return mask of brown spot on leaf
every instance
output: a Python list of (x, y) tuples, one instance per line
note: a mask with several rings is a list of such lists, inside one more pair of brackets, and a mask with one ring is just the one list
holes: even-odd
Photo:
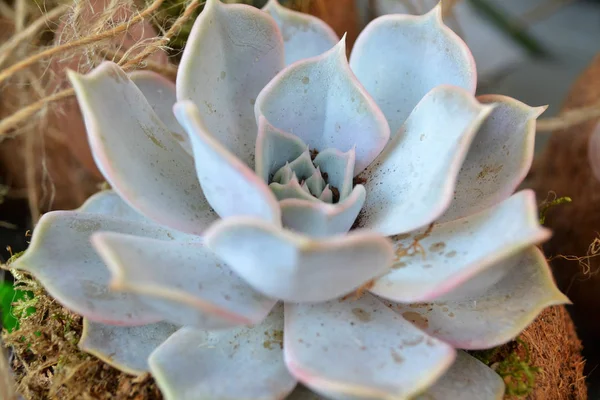
[(396, 235), (390, 237), (391, 240), (395, 241), (404, 240), (410, 238), (410, 233), (406, 233), (402, 234)]
[(399, 364), (403, 362), (404, 361), (403, 357), (399, 354), (393, 349), (391, 349), (391, 354), (393, 361)]
[(172, 136), (178, 141), (181, 142), (185, 141), (185, 140), (184, 136), (180, 134), (175, 132), (171, 132)]
[(484, 179), (488, 177), (488, 175), (496, 175), (502, 170), (503, 166), (502, 164), (493, 166), (489, 165), (484, 165), (481, 170), (477, 177), (477, 179)]
[(352, 312), (361, 322), (369, 322), (371, 319), (371, 315), (367, 312), (364, 310), (360, 308), (354, 308), (353, 307)]
[(407, 311), (402, 314), (403, 317), (408, 321), (412, 323), (417, 327), (420, 329), (427, 329), (429, 325), (428, 323), (428, 319), (416, 312), (411, 311)]
[(429, 247), (429, 250), (433, 252), (440, 252), (444, 250), (446, 246), (447, 245), (443, 242), (436, 242)]

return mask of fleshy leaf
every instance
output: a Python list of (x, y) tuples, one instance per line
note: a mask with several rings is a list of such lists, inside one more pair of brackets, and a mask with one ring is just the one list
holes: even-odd
[(296, 176), (292, 172), (292, 177), (290, 181), (284, 184), (274, 182), (269, 185), (270, 190), (272, 191), (277, 200), (282, 201), (286, 199), (301, 199), (305, 201), (317, 202), (317, 199), (301, 186)]
[(492, 104), (496, 106), (481, 126), (472, 143), (458, 176), (454, 197), (449, 208), (442, 217), (441, 221), (456, 219), (477, 212), (495, 204), (509, 197), (525, 177), (530, 168), (533, 159), (535, 135), (535, 120), (544, 111), (545, 107), (533, 108), (509, 97), (497, 95), (487, 95), (477, 98), (484, 104)]
[(149, 371), (148, 358), (153, 351), (178, 329), (178, 327), (164, 322), (147, 325), (128, 327), (100, 324), (83, 318), (83, 330), (78, 345), (80, 349), (97, 357), (106, 363), (124, 372), (135, 375), (140, 375)]
[(311, 193), (315, 196), (320, 196), (322, 193), (326, 185), (325, 181), (322, 175), (319, 167), (317, 167), (311, 176), (307, 178), (305, 182), (309, 189)]
[(185, 327), (173, 335), (150, 356), (149, 362), (152, 373), (166, 400), (190, 400), (203, 399), (220, 400), (243, 399), (280, 400), (293, 390), (296, 382), (286, 369), (282, 354), (283, 336), (283, 305), (278, 305), (262, 323), (253, 327), (245, 327), (224, 331), (203, 331)]
[(70, 211), (54, 211), (43, 215), (34, 231), (31, 244), (25, 254), (12, 264), (15, 268), (28, 271), (40, 280), (49, 294), (67, 308), (93, 321), (115, 325), (142, 325), (161, 321), (160, 315), (150, 308), (136, 295), (129, 293), (117, 293), (109, 290), (110, 273), (91, 245), (90, 236), (96, 231), (110, 231), (136, 235), (164, 240), (174, 240), (173, 232), (156, 225), (146, 224), (124, 219), (115, 218), (100, 214)]
[[(113, 190), (105, 190), (98, 192), (88, 198), (81, 207), (75, 211), (106, 215), (111, 217), (145, 223), (152, 223), (152, 222), (132, 208)], [(174, 234), (176, 231), (172, 231)]]
[(278, 25), (283, 37), (285, 52), (285, 64), (289, 65), (297, 61), (319, 55), (332, 48), (339, 40), (338, 36), (335, 33), (325, 22), (309, 14), (294, 11), (286, 8), (279, 4), (278, 0), (270, 0), (262, 9), (271, 15)]
[(426, 388), (442, 375), (454, 360), (454, 352), (451, 347), (427, 335), (390, 310), (372, 295), (367, 294), (355, 301), (334, 301), (316, 304), (285, 304), (285, 340), (284, 349), (286, 363), (291, 373), (301, 382), (313, 390), (331, 399), (365, 398), (376, 399), (409, 398)]
[(462, 351), (458, 351), (455, 361), (447, 372), (431, 387), (422, 395), (417, 397), (415, 400), (447, 400), (451, 399), (470, 400), (501, 400), (504, 398), (505, 386), (504, 382), (498, 374), (477, 359)]
[(464, 89), (474, 95), (476, 86), (476, 69), (474, 60), (467, 46), (454, 32), (443, 24), (440, 4), (430, 12), (422, 16), (415, 16), (399, 14), (383, 16), (372, 21), (360, 34), (353, 48), (349, 64), (359, 80), (373, 97), (385, 115), (390, 126), (392, 136), (396, 135), (414, 108), (429, 91), (440, 85), (453, 85)]
[(308, 150), (305, 150), (299, 157), (286, 164), (283, 168), (276, 172), (273, 178), (274, 181), (280, 181), (281, 173), (282, 169), (288, 169), (292, 171), (296, 176), (299, 180), (304, 180), (308, 178), (313, 175), (316, 169), (312, 162), (311, 157)]
[(377, 280), (371, 290), (376, 294), (394, 301), (407, 302), (426, 301), (457, 296), (463, 298), (476, 294), (481, 294), (508, 273), (507, 268), (500, 268), (498, 262), (534, 244), (540, 243), (549, 238), (550, 230), (540, 227), (534, 193), (528, 189), (518, 193), (496, 206), (462, 219), (438, 225), (413, 233), (413, 237), (402, 235), (392, 238), (396, 245), (396, 258), (391, 272)]
[(360, 176), (368, 195), (357, 225), (388, 235), (409, 232), (426, 225), (438, 218), (445, 210), (451, 201), (457, 176), (470, 144), (480, 125), (493, 107), (479, 104), (474, 97), (462, 89), (451, 86), (438, 86), (428, 93), (415, 108), (398, 133), (374, 162)]
[(254, 167), (254, 153), (257, 129), (253, 111), (255, 101), (260, 91), (284, 66), (284, 49), (283, 40), (276, 23), (269, 15), (251, 6), (238, 4), (231, 5), (223, 4), (218, 0), (208, 0), (202, 12), (196, 20), (186, 44), (180, 65), (176, 84), (178, 101), (191, 100), (198, 106), (203, 130), (215, 137), (222, 145), (250, 167)]
[(355, 78), (347, 63), (345, 52), (345, 39), (342, 39), (336, 46), (322, 55), (295, 63), (282, 71), (262, 90), (256, 101), (255, 110), (257, 120), (263, 116), (276, 128), (296, 135), (312, 149), (319, 151), (332, 148), (345, 152), (356, 146), (356, 160), (354, 172), (356, 174), (363, 170), (382, 150), (389, 138), (389, 128), (384, 116), (370, 96)]
[(314, 158), (314, 165), (318, 166), (323, 174), (327, 174), (327, 181), (329, 185), (339, 190), (339, 201), (342, 201), (349, 196), (353, 188), (353, 184), (355, 157), (355, 149), (353, 148), (344, 153), (336, 149), (329, 148), (322, 151)]
[(387, 238), (368, 232), (355, 232), (346, 236), (340, 236), (322, 240), (316, 240), (286, 231), (259, 220), (247, 218), (230, 218), (214, 224), (205, 236), (209, 247), (221, 258), (240, 276), (261, 293), (274, 298), (295, 302), (314, 302), (330, 300), (354, 290), (369, 280), (382, 274), (388, 270), (392, 257), (392, 248)]
[(364, 203), (366, 195), (366, 191), (362, 185), (357, 185), (349, 196), (344, 200), (335, 204), (298, 199), (285, 199), (280, 202), (283, 226), (291, 230), (313, 237), (327, 237), (348, 232), (352, 226)]
[(317, 198), (323, 202), (331, 204), (332, 202), (333, 204), (333, 193), (329, 185), (327, 185), (323, 190), (323, 191), (319, 197)]
[(221, 329), (256, 323), (264, 319), (276, 302), (262, 296), (231, 271), (220, 259), (201, 242), (170, 242), (112, 233), (98, 233), (91, 240), (112, 273), (111, 289), (140, 295), (141, 299), (158, 312), (164, 320), (180, 325), (192, 326), (204, 329)]
[(288, 162), (297, 158), (305, 151), (307, 147), (299, 137), (280, 130), (272, 126), (264, 117), (260, 117), (258, 124), (258, 135), (256, 145), (256, 160), (255, 169), (258, 176), (268, 183), (271, 176)]
[(207, 200), (221, 218), (236, 216), (252, 216), (266, 220), (276, 224), (280, 224), (280, 210), (275, 197), (266, 184), (245, 164), (215, 139), (208, 131), (204, 130), (198, 109), (190, 100), (176, 103), (174, 110), (177, 118), (189, 135), (192, 145), (197, 174)]
[(200, 234), (217, 216), (208, 204), (197, 180), (192, 159), (173, 136), (170, 131), (158, 118), (151, 106), (137, 87), (117, 65), (111, 62), (104, 62), (85, 77), (69, 71), (69, 78), (74, 87), (85, 122), (94, 158), (100, 170), (117, 193), (134, 208), (147, 217), (166, 226), (189, 233)]
[(188, 154), (193, 155), (190, 141), (187, 134), (176, 119), (173, 110), (173, 106), (177, 101), (175, 84), (159, 74), (151, 71), (143, 70), (136, 70), (129, 74), (130, 78), (141, 91), (148, 102), (160, 120), (167, 128)]
[(499, 346), (513, 339), (534, 320), (541, 311), (548, 306), (569, 303), (568, 299), (557, 289), (544, 256), (540, 250), (533, 246), (507, 259), (497, 263), (497, 268), (509, 269), (510, 273), (483, 294), (458, 301), (437, 302), (411, 305), (387, 304), (394, 310), (430, 334), (458, 348), (467, 349), (484, 349)]

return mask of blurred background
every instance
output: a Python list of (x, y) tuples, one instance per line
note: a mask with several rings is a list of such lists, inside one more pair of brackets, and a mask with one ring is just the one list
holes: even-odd
[[(6, 262), (11, 255), (27, 248), (28, 232), (42, 213), (52, 209), (75, 208), (103, 183), (90, 158), (83, 128), (76, 106), (69, 100), (42, 106), (34, 114), (13, 124), (3, 123), (12, 119), (21, 109), (65, 88), (64, 69), (68, 67), (85, 71), (96, 65), (99, 59), (117, 57), (101, 50), (106, 43), (99, 43), (94, 47), (43, 61), (0, 84), (0, 261)], [(575, 81), (600, 52), (600, 0), (449, 0), (443, 2), (445, 22), (467, 42), (476, 59), (479, 77), (479, 94), (492, 93), (509, 95), (531, 105), (550, 105), (543, 118), (557, 117)], [(46, 21), (32, 34), (24, 33), (37, 19), (70, 2), (57, 0), (0, 0), (0, 71), (42, 48), (68, 42), (90, 33), (82, 23), (88, 23), (91, 32), (101, 29), (98, 25), (105, 3), (119, 3), (109, 0), (93, 1), (93, 12), (86, 17), (84, 7), (66, 20), (55, 17)], [(292, 0), (281, 3), (328, 19), (338, 33), (347, 30), (350, 43), (370, 20), (379, 15), (396, 12), (425, 13), (437, 4), (435, 0)], [(155, 13), (142, 31), (134, 34), (129, 39), (143, 39), (165, 31), (186, 6), (186, 0), (171, 0)], [(189, 27), (188, 23), (169, 45), (172, 50), (151, 56), (152, 65), (172, 76)], [(600, 356), (591, 350), (585, 350), (590, 398), (600, 400)], [(537, 132), (536, 153), (541, 154), (551, 135), (552, 124)], [(14, 294), (8, 289), (0, 287), (1, 304), (11, 303)], [(592, 334), (586, 335), (586, 325), (577, 325), (579, 332), (589, 342), (600, 339)], [(133, 15), (125, 11), (112, 18), (115, 24)], [(128, 0), (121, 3), (142, 7), (152, 2)], [(589, 83), (600, 93), (600, 74)], [(8, 274), (0, 269), (0, 280), (10, 281)], [(244, 1), (260, 7), (267, 1)], [(600, 302), (600, 283), (596, 294)], [(16, 45), (10, 40), (21, 37)], [(600, 320), (600, 314), (588, 316)], [(352, 1), (352, 14), (347, 14)], [(557, 193), (567, 197), (571, 193)], [(594, 118), (599, 118), (598, 107)], [(600, 232), (600, 223), (594, 230)]]

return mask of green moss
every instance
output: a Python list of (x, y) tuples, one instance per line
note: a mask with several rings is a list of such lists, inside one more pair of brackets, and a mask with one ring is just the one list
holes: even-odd
[(496, 371), (500, 377), (504, 380), (506, 387), (505, 395), (520, 398), (524, 398), (531, 393), (535, 387), (536, 377), (542, 369), (531, 364), (530, 355), (528, 344), (518, 338), (516, 340), (505, 345), (491, 349), (478, 351), (472, 351), (470, 354)]
[(551, 201), (544, 201), (539, 207), (539, 218), (540, 224), (544, 224), (545, 222), (547, 210), (555, 206), (572, 202), (571, 198), (566, 196), (562, 196), (564, 197), (557, 198)]

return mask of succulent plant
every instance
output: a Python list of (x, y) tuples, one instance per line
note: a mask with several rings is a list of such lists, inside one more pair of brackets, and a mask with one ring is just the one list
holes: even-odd
[(29, 251), (12, 265), (34, 274), (61, 304), (85, 317), (80, 347), (127, 373), (138, 374), (150, 371), (167, 399), (297, 399), (320, 395), (334, 399), (403, 399), (422, 394), (439, 399), (478, 399), (502, 397), (504, 383), (493, 371), (461, 350), (492, 348), (513, 339), (546, 306), (567, 302), (554, 284), (543, 254), (535, 246), (550, 236), (539, 224), (534, 196), (529, 190), (513, 194), (532, 162), (535, 120), (542, 110), (503, 96), (475, 97), (476, 69), (466, 45), (442, 22), (439, 7), (424, 16), (390, 15), (375, 19), (359, 36), (348, 63), (344, 41), (319, 19), (285, 9), (273, 0), (263, 10), (209, 0), (195, 23), (184, 52), (175, 86), (152, 72), (126, 74), (113, 63), (104, 63), (86, 76), (69, 73), (85, 122), (95, 162), (113, 189), (94, 195), (79, 210), (47, 212), (36, 226)]

